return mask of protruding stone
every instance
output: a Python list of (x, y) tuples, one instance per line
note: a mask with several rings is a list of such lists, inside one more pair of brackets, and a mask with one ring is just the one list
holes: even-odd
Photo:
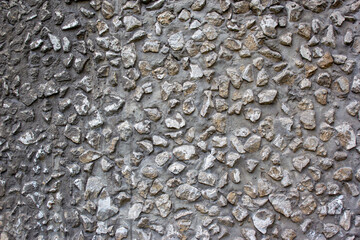
[(186, 200), (192, 202), (196, 201), (201, 195), (200, 191), (196, 188), (188, 184), (182, 184), (176, 188), (175, 193), (176, 197), (182, 200)]
[(284, 215), (284, 216), (289, 218), (292, 212), (292, 209), (290, 200), (288, 200), (287, 196), (283, 194), (270, 194), (269, 196), (269, 200), (272, 205), (277, 212), (279, 212)]
[(142, 26), (141, 20), (140, 22), (137, 18), (136, 18), (133, 16), (124, 16), (123, 20), (125, 27), (126, 31), (132, 31), (137, 28)]
[(335, 128), (337, 132), (337, 137), (339, 140), (341, 145), (347, 150), (349, 150), (355, 147), (356, 147), (356, 137), (354, 131), (352, 127), (349, 123), (345, 122), (340, 125), (336, 126)]
[(348, 167), (342, 167), (335, 171), (333, 177), (334, 180), (343, 181), (351, 181), (353, 176), (353, 173), (352, 168)]
[(180, 160), (185, 161), (189, 160), (195, 157), (196, 155), (196, 150), (194, 146), (192, 145), (183, 145), (176, 147), (173, 150), (173, 154), (176, 155), (174, 156)]
[(171, 48), (175, 51), (181, 50), (184, 47), (185, 43), (185, 41), (182, 32), (177, 32), (177, 33), (170, 35), (169, 39), (168, 37), (168, 42)]
[(256, 229), (262, 233), (262, 234), (266, 234), (267, 232), (267, 228), (271, 226), (274, 223), (275, 219), (275, 215), (270, 211), (266, 209), (259, 209), (252, 217), (253, 223)]

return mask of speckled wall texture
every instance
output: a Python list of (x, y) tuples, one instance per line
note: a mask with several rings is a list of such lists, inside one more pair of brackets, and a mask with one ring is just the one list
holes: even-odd
[(330, 239), (353, 240), (360, 239), (360, 111), (360, 23), (360, 0), (136, 0), (1, 0), (0, 5), (0, 240), (24, 239), (29, 240), (103, 240), (107, 239), (160, 240), (203, 240), (207, 239), (242, 240), (319, 240)]

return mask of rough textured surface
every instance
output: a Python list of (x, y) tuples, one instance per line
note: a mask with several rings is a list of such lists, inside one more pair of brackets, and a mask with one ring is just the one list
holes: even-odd
[(5, 0), (0, 3), (0, 240), (15, 239), (97, 239), (183, 239), (264, 239), (360, 239), (359, 159), (360, 81), (359, 61), (360, 47), (360, 0), (156, 0), (127, 1), (123, 0)]

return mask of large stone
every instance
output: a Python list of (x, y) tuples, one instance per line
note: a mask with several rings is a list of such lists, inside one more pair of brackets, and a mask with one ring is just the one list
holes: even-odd
[(171, 212), (172, 203), (168, 194), (164, 194), (155, 199), (155, 204), (160, 213), (160, 216), (164, 218), (166, 218)]
[(214, 174), (210, 173), (208, 173), (201, 171), (198, 176), (198, 182), (209, 186), (214, 186), (216, 181), (216, 176)]
[(276, 211), (282, 214), (287, 217), (290, 217), (292, 213), (292, 209), (290, 200), (288, 200), (287, 196), (283, 194), (275, 194), (275, 193), (269, 195), (269, 200), (272, 205)]
[(112, 203), (111, 197), (109, 195), (105, 190), (103, 190), (98, 201), (97, 207), (97, 211), (96, 216), (97, 214), (97, 219), (101, 221), (104, 221), (115, 215), (119, 212), (119, 209), (115, 206)]
[(322, 12), (326, 9), (328, 2), (325, 0), (303, 0), (302, 3), (304, 7), (305, 8), (310, 10), (316, 13), (318, 13)]
[(300, 121), (303, 125), (304, 128), (308, 130), (312, 130), (315, 129), (316, 125), (315, 112), (314, 110), (307, 110), (305, 111), (300, 113)]
[(168, 37), (168, 42), (170, 46), (174, 51), (178, 51), (182, 49), (184, 47), (185, 43), (185, 41), (182, 32), (177, 32), (177, 33), (170, 35), (169, 39)]
[(194, 146), (192, 145), (182, 145), (177, 147), (176, 146), (173, 150), (173, 153), (177, 159), (184, 161), (192, 159), (196, 156), (196, 150)]
[(341, 146), (342, 146), (347, 150), (349, 150), (355, 147), (356, 147), (356, 138), (355, 133), (352, 127), (349, 123), (345, 122), (341, 124), (335, 127), (335, 128), (337, 132), (337, 137), (340, 142)]
[(137, 18), (136, 18), (133, 16), (125, 16), (123, 19), (123, 20), (125, 27), (126, 31), (132, 31), (137, 28), (142, 26), (141, 20), (140, 22)]
[(83, 163), (87, 163), (92, 162), (100, 158), (103, 155), (99, 152), (94, 151), (90, 150), (88, 150), (86, 151), (79, 156), (79, 160)]
[(308, 215), (312, 214), (316, 209), (317, 205), (316, 201), (313, 195), (310, 195), (304, 199), (300, 204), (299, 207), (303, 213), (303, 214)]
[(237, 207), (234, 207), (232, 211), (232, 215), (234, 216), (237, 221), (241, 222), (245, 220), (245, 219), (249, 214), (247, 210), (248, 209), (244, 209), (246, 208), (239, 206), (235, 206)]
[(192, 202), (196, 201), (201, 195), (200, 191), (195, 187), (192, 186), (188, 184), (183, 184), (179, 186), (178, 186), (175, 191), (175, 196), (180, 199), (182, 200), (186, 200)]
[(310, 162), (310, 158), (308, 156), (304, 155), (302, 156), (300, 156), (293, 158), (292, 163), (294, 167), (298, 172), (302, 172), (302, 171)]
[(252, 153), (258, 151), (261, 145), (261, 137), (257, 135), (252, 135), (252, 136), (248, 138), (244, 145), (244, 150), (250, 153)]
[(334, 180), (343, 181), (351, 181), (353, 176), (353, 173), (352, 168), (348, 167), (342, 167), (335, 171), (333, 177)]
[(333, 237), (334, 236), (339, 232), (340, 228), (338, 225), (331, 223), (325, 223), (323, 227), (323, 232), (324, 236), (328, 239)]
[(126, 45), (122, 48), (121, 55), (123, 63), (125, 68), (128, 68), (133, 67), (137, 58), (135, 46), (135, 44), (133, 43)]
[(266, 234), (267, 232), (267, 228), (273, 224), (275, 220), (275, 216), (270, 210), (264, 209), (259, 209), (252, 217), (253, 223), (256, 229), (263, 234)]
[(265, 35), (271, 38), (276, 38), (277, 34), (277, 32), (276, 28), (278, 24), (276, 20), (274, 19), (272, 15), (265, 15), (261, 21), (260, 24), (260, 26)]
[(174, 129), (179, 129), (185, 126), (185, 119), (180, 115), (182, 114), (178, 113), (172, 118), (166, 118), (165, 120), (165, 124), (167, 128)]
[(274, 89), (270, 90), (265, 90), (261, 91), (258, 95), (259, 99), (259, 104), (269, 104), (273, 103), (277, 95), (278, 91)]

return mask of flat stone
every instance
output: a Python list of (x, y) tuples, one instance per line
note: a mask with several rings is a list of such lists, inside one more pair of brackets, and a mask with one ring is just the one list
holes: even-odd
[(310, 10), (316, 13), (320, 13), (324, 11), (328, 4), (326, 0), (303, 0), (302, 3), (303, 7)]
[(174, 129), (179, 129), (185, 126), (185, 119), (180, 115), (182, 114), (178, 113), (172, 118), (166, 118), (165, 120), (165, 124), (167, 128)]
[(174, 20), (176, 16), (169, 11), (166, 11), (158, 15), (157, 20), (157, 21), (163, 25), (168, 25)]

